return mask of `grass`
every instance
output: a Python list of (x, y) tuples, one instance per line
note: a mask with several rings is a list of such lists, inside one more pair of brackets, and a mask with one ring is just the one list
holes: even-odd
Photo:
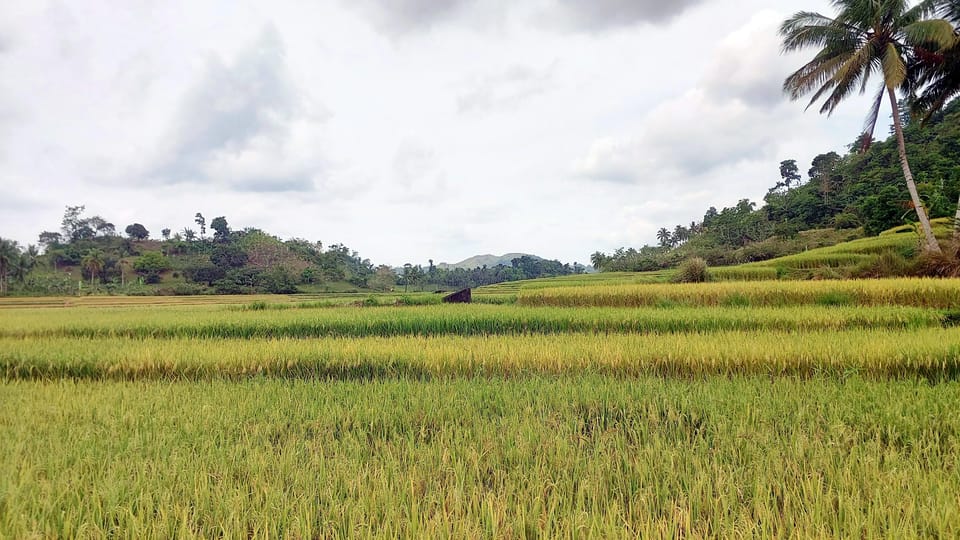
[(909, 278), (872, 280), (846, 280), (791, 282), (766, 281), (751, 283), (730, 282), (687, 284), (615, 285), (550, 288), (522, 290), (518, 297), (518, 304), (530, 306), (603, 306), (630, 307), (659, 305), (665, 303), (690, 306), (722, 306), (728, 302), (745, 303), (751, 306), (790, 306), (823, 303), (827, 298), (847, 297), (849, 305), (897, 305), (947, 309), (960, 306), (960, 280)]
[(960, 453), (960, 388), (954, 383), (931, 386), (910, 381), (892, 382), (742, 378), (687, 381), (644, 377), (626, 380), (598, 376), (430, 382), (399, 380), (318, 384), (262, 378), (244, 382), (172, 383), (9, 382), (0, 389), (5, 408), (0, 436), (0, 530), (10, 537), (204, 537), (223, 536), (274, 537), (594, 537), (599, 538), (739, 536), (778, 537), (956, 537), (960, 532), (958, 457)]
[(58, 338), (0, 339), (0, 376), (12, 380), (73, 378), (95, 380), (200, 380), (245, 378), (262, 375), (298, 379), (343, 379), (487, 377), (593, 373), (627, 377), (653, 375), (682, 377), (752, 375), (811, 377), (824, 374), (839, 375), (854, 373), (874, 378), (924, 378), (949, 381), (960, 375), (960, 330), (953, 328), (927, 328), (897, 331), (878, 329), (856, 331), (828, 330), (809, 332), (773, 331), (735, 331), (700, 333), (602, 335), (567, 333), (557, 335), (481, 336), (422, 336), (304, 339), (254, 339)]
[[(16, 299), (0, 305), (0, 538), (67, 537), (358, 537), (495, 538), (778, 537), (957, 537), (960, 533), (960, 327), (960, 280), (774, 281), (662, 284), (632, 275), (579, 277), (478, 293), (487, 305), (435, 305), (433, 295), (186, 298), (80, 299), (73, 305)], [(756, 276), (778, 269), (758, 266)]]
[(948, 312), (905, 306), (855, 307), (855, 298), (826, 291), (814, 297), (816, 304), (795, 306), (791, 309), (763, 306), (750, 309), (752, 298), (740, 293), (729, 293), (717, 302), (721, 306), (708, 310), (662, 299), (657, 304), (640, 308), (585, 307), (574, 310), (557, 307), (479, 305), (471, 306), (456, 305), (397, 307), (267, 309), (225, 310), (197, 308), (70, 310), (0, 310), (0, 337), (25, 338), (37, 337), (206, 338), (287, 338), (470, 335), (558, 334), (574, 332), (603, 333), (667, 333), (760, 330), (770, 331), (879, 328), (888, 329), (940, 327), (949, 319)]

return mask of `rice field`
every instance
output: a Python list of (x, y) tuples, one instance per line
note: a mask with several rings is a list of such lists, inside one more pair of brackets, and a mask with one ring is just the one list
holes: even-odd
[(517, 303), (527, 306), (547, 306), (580, 307), (585, 306), (630, 307), (665, 305), (698, 306), (774, 306), (785, 307), (806, 305), (903, 306), (948, 309), (960, 308), (960, 280), (950, 279), (911, 278), (888, 279), (768, 282), (764, 281), (746, 284), (738, 282), (561, 287), (521, 290)]
[(959, 537), (960, 524), (960, 281), (928, 280), (723, 282), (693, 285), (633, 282), (624, 274), (605, 286), (563, 279), (490, 294), (497, 304), (443, 305), (388, 296), (345, 301), (292, 297), (203, 298), (198, 301), (142, 298), (0, 300), (0, 538), (65, 537), (503, 538), (770, 537)]

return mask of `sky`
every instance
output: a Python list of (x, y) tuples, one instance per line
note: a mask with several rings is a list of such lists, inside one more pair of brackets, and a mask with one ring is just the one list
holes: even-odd
[(777, 26), (800, 9), (833, 13), (824, 0), (368, 0), (271, 1), (87, 0), (82, 1), (8, 0), (0, 4), (0, 236), (31, 244), (42, 230), (58, 230), (65, 206), (86, 205), (86, 215), (100, 215), (122, 230), (136, 221), (158, 238), (162, 229), (196, 228), (193, 215), (225, 216), (232, 228), (256, 227), (281, 237), (344, 244), (377, 264), (455, 262), (477, 254), (523, 252), (561, 261), (588, 263), (591, 252), (656, 243), (656, 229), (698, 221), (708, 207), (733, 206), (741, 197), (758, 201), (779, 178), (779, 161), (796, 158), (802, 173), (816, 154), (844, 150), (862, 128), (868, 98), (854, 97), (828, 118), (782, 95), (781, 81), (814, 53), (781, 54)]

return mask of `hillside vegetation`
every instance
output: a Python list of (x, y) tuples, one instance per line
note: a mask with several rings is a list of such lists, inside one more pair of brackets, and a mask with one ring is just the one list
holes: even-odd
[[(675, 267), (687, 258), (700, 257), (712, 266), (724, 266), (766, 260), (861, 237), (875, 236), (885, 230), (914, 223), (916, 216), (903, 178), (893, 135), (885, 140), (874, 142), (866, 152), (860, 151), (862, 140), (855, 141), (843, 156), (834, 151), (823, 153), (813, 159), (804, 179), (795, 160), (784, 160), (780, 166), (780, 174), (764, 198), (763, 205), (743, 198), (736, 206), (720, 209), (709, 207), (701, 219), (686, 225), (661, 228), (658, 233), (659, 245), (617, 249), (613, 254), (597, 252), (591, 256), (593, 266), (603, 271), (649, 271)], [(924, 124), (910, 121), (909, 115), (904, 114), (906, 145), (921, 198), (932, 218), (954, 217), (960, 192), (960, 101), (955, 101)]]
[(24, 251), (15, 243), (0, 238), (0, 294), (37, 295), (100, 294), (156, 295), (325, 293), (331, 294), (403, 291), (446, 290), (508, 281), (585, 272), (585, 267), (520, 254), (504, 262), (502, 257), (488, 266), (476, 258), (477, 266), (442, 267), (405, 264), (399, 273), (386, 264), (377, 266), (342, 244), (324, 245), (299, 238), (283, 240), (256, 228), (232, 230), (224, 216), (214, 218), (210, 224), (212, 235), (207, 235), (206, 220), (199, 212), (196, 216), (199, 233), (189, 228), (175, 234), (164, 228), (161, 240), (151, 239), (149, 231), (138, 222), (125, 227), (126, 237), (121, 237), (113, 224), (100, 216), (85, 216), (83, 205), (66, 208), (59, 232), (44, 231), (39, 237), (43, 252), (31, 245)]

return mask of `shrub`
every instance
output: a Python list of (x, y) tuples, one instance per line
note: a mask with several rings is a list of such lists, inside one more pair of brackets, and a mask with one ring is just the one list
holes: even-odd
[(183, 274), (187, 280), (197, 283), (205, 283), (210, 287), (215, 282), (224, 278), (226, 273), (223, 269), (215, 266), (200, 264), (202, 265), (191, 266), (184, 269)]
[(133, 264), (134, 269), (139, 272), (161, 272), (170, 268), (170, 263), (168, 259), (159, 252), (148, 252), (138, 258)]
[(697, 283), (709, 281), (710, 277), (706, 261), (702, 258), (698, 257), (693, 257), (686, 260), (679, 266), (678, 270), (673, 279), (675, 282), (688, 283)]
[(942, 251), (940, 253), (930, 252), (922, 252), (917, 260), (916, 271), (917, 275), (932, 277), (960, 277), (960, 242), (953, 240), (945, 242), (941, 242), (941, 247)]
[[(191, 296), (205, 294), (209, 294), (209, 291), (200, 285), (188, 283), (178, 283), (171, 286), (157, 288), (151, 293), (149, 289), (144, 289), (144, 294), (147, 295), (153, 294), (159, 296)], [(138, 293), (130, 292), (128, 294), (135, 295)]]
[(272, 294), (290, 294), (298, 292), (295, 277), (284, 267), (278, 266), (260, 275), (260, 284), (263, 289)]
[(859, 217), (855, 214), (851, 212), (841, 212), (833, 217), (832, 224), (835, 229), (854, 229), (860, 227), (861, 223)]

